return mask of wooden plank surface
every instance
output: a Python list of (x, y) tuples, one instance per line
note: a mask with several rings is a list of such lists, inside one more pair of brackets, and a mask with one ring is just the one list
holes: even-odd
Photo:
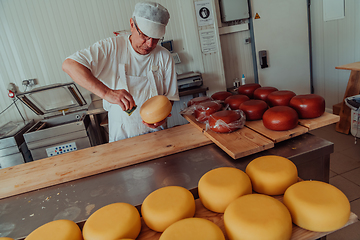
[(360, 62), (356, 62), (348, 64), (347, 64), (335, 67), (335, 69), (339, 69), (350, 70), (360, 71)]
[(213, 143), (191, 124), (187, 124), (156, 132), (147, 134), (132, 138), (80, 150), (23, 164), (7, 168), (0, 169), (0, 199), (22, 193), (54, 185), (70, 181), (108, 171), (161, 157)]
[[(195, 199), (196, 207), (196, 212), (194, 217), (204, 218), (213, 222), (222, 230), (225, 236), (226, 240), (228, 240), (225, 229), (223, 219), (223, 213), (217, 213), (207, 210), (201, 203), (200, 199)], [(293, 230), (291, 240), (313, 240), (318, 239), (331, 233), (332, 232), (315, 232), (306, 230), (297, 226), (293, 224)], [(162, 234), (152, 230), (147, 227), (142, 219), (142, 229), (139, 235), (136, 239), (139, 240), (158, 240)], [(344, 227), (354, 223), (358, 221), (357, 214), (351, 213), (349, 220)], [(275, 198), (282, 202), (282, 196), (276, 196)]]
[(303, 134), (307, 132), (308, 132), (308, 128), (299, 125), (295, 128), (290, 130), (284, 131), (275, 131), (268, 129), (263, 125), (263, 121), (262, 120), (258, 120), (256, 121), (246, 121), (245, 125), (251, 129), (261, 134), (270, 139), (275, 143), (283, 141)]
[(299, 124), (302, 126), (306, 127), (310, 130), (312, 130), (326, 126), (331, 124), (336, 123), (340, 120), (340, 116), (325, 112), (323, 115), (317, 118), (311, 119), (299, 119)]
[(201, 131), (218, 146), (234, 159), (240, 158), (246, 156), (274, 147), (274, 142), (248, 128), (245, 127), (231, 133), (217, 133), (210, 130), (206, 130), (206, 125), (195, 120), (195, 117), (191, 115), (183, 115), (189, 122), (195, 126)]

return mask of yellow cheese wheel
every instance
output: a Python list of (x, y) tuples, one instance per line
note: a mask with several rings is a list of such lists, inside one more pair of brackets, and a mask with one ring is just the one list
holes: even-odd
[(334, 186), (324, 182), (316, 181), (302, 181), (290, 186), (286, 191), (284, 195), (283, 201), (289, 210), (292, 216), (293, 222), (297, 225), (303, 228), (311, 231), (324, 232), (337, 230), (345, 225), (349, 219), (350, 213), (350, 204), (344, 193)]
[(0, 240), (15, 240), (13, 238), (5, 237), (0, 237)]
[(185, 218), (187, 219), (180, 220), (169, 226), (160, 236), (159, 240), (225, 240), (224, 234), (218, 226), (214, 223), (208, 220), (201, 218)]
[(162, 232), (169, 226), (175, 222), (182, 219), (186, 218), (193, 217), (195, 213), (195, 201), (193, 196), (190, 191), (182, 187), (178, 186), (168, 186), (156, 190), (149, 194), (145, 199), (141, 207), (141, 211), (143, 219), (146, 225), (151, 229), (158, 232)]
[(214, 212), (223, 213), (228, 205), (234, 200), (239, 197), (243, 195), (252, 193), (252, 189), (251, 182), (249, 178), (246, 173), (239, 169), (231, 167), (221, 167), (209, 171), (202, 176), (199, 181), (198, 185), (198, 189), (199, 197), (204, 207)]
[(141, 220), (140, 215), (137, 209), (130, 204), (121, 202), (107, 205), (99, 209), (92, 214), (86, 221), (83, 228), (83, 234), (84, 240), (112, 239), (116, 239), (127, 238), (135, 239), (139, 235), (141, 228)]
[(241, 197), (233, 201), (226, 209), (224, 213), (224, 222), (225, 230), (230, 240), (241, 239), (247, 239), (256, 240), (260, 239), (275, 240), (288, 240), (291, 238), (292, 230), (292, 222), (290, 213), (284, 204), (274, 198), (267, 195), (259, 194), (250, 194)]
[(70, 220), (55, 220), (57, 221), (52, 221), (45, 224), (39, 227), (29, 234), (25, 239), (26, 240), (50, 240), (48, 239), (55, 240), (83, 240), (80, 228), (78, 226), (76, 223)]
[(141, 106), (140, 111), (140, 115), (143, 121), (150, 124), (156, 123), (161, 121), (165, 119), (170, 113), (172, 109), (172, 105), (171, 103), (166, 96), (160, 95), (153, 97), (149, 99)]
[(270, 195), (279, 195), (283, 194), (288, 187), (298, 181), (298, 174), (296, 165), (291, 161), (286, 158), (278, 156), (270, 155), (260, 157), (253, 160), (249, 163), (245, 170), (252, 182), (253, 190), (259, 193)]

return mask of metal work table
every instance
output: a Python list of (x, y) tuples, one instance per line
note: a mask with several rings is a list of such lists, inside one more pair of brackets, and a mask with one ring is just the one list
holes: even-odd
[(189, 189), (197, 199), (197, 184), (202, 175), (214, 168), (225, 166), (231, 166), (244, 170), (249, 162), (257, 157), (265, 155), (277, 155), (289, 158), (296, 164), (301, 178), (329, 182), (329, 167), (330, 155), (333, 151), (333, 143), (309, 134), (305, 134), (298, 137), (276, 144), (274, 148), (236, 160), (230, 157), (213, 143), (209, 145), (119, 169), (66, 183), (7, 198), (0, 200), (0, 237), (8, 236), (17, 239), (21, 239), (38, 227), (48, 222), (59, 219), (70, 219), (81, 225), (94, 211), (106, 205), (116, 202), (126, 202), (135, 206), (140, 210), (141, 204), (147, 195), (158, 188), (170, 185), (182, 186)]

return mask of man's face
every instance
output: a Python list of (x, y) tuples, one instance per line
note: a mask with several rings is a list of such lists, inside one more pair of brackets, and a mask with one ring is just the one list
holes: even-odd
[(130, 39), (133, 49), (138, 53), (142, 55), (145, 55), (150, 53), (156, 46), (159, 41), (159, 39), (157, 39), (151, 38), (142, 33), (140, 29), (138, 29), (136, 22), (132, 19), (130, 19), (130, 23), (131, 29), (132, 34)]

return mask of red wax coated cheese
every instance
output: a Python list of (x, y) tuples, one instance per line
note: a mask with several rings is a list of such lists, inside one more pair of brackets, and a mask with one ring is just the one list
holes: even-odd
[(269, 94), (268, 97), (268, 102), (270, 106), (289, 106), (290, 100), (297, 95), (293, 92), (288, 90), (281, 90), (279, 91), (275, 91)]
[(241, 118), (241, 114), (237, 111), (231, 110), (222, 110), (224, 111), (219, 111), (213, 114), (209, 117), (209, 123), (210, 129), (216, 132), (223, 133), (228, 133), (236, 130), (240, 128), (237, 124), (231, 124), (237, 121)]
[(253, 94), (256, 89), (261, 87), (261, 85), (256, 83), (251, 83), (242, 85), (238, 88), (238, 93), (241, 94), (246, 95), (250, 98), (253, 98)]
[(288, 106), (276, 106), (269, 109), (264, 113), (263, 118), (263, 123), (265, 127), (271, 130), (279, 131), (283, 131), (288, 130), (295, 128), (298, 124), (298, 115), (296, 111), (292, 108)]
[(188, 107), (194, 105), (194, 104), (198, 104), (202, 102), (210, 101), (212, 100), (211, 98), (206, 96), (201, 96), (203, 97), (197, 97), (192, 99), (188, 101), (187, 105)]
[(204, 102), (197, 104), (197, 106), (195, 110), (194, 115), (197, 121), (202, 122), (203, 122), (207, 121), (209, 116), (214, 113), (218, 111), (222, 108), (222, 104), (219, 103), (214, 101), (206, 101), (208, 102)]
[(322, 115), (325, 111), (325, 99), (322, 97), (318, 95), (314, 94), (308, 94), (304, 95), (299, 95), (292, 98), (290, 102), (290, 106), (296, 110), (300, 118), (306, 119), (311, 118), (316, 118)]
[(261, 100), (250, 100), (243, 102), (239, 107), (245, 114), (246, 116), (246, 120), (257, 120), (261, 119), (264, 113), (268, 108), (268, 104), (265, 101)]
[(225, 99), (224, 103), (229, 105), (229, 106), (232, 110), (236, 110), (239, 109), (240, 104), (244, 102), (249, 100), (249, 97), (245, 95), (243, 95), (237, 94), (239, 95), (234, 95), (230, 96)]
[(254, 92), (254, 99), (259, 99), (265, 101), (267, 101), (268, 95), (273, 92), (276, 91), (278, 91), (278, 89), (274, 87), (259, 87), (261, 88), (257, 88)]
[(224, 101), (227, 97), (232, 96), (232, 93), (225, 91), (222, 91), (214, 93), (211, 97), (213, 100), (217, 100)]

